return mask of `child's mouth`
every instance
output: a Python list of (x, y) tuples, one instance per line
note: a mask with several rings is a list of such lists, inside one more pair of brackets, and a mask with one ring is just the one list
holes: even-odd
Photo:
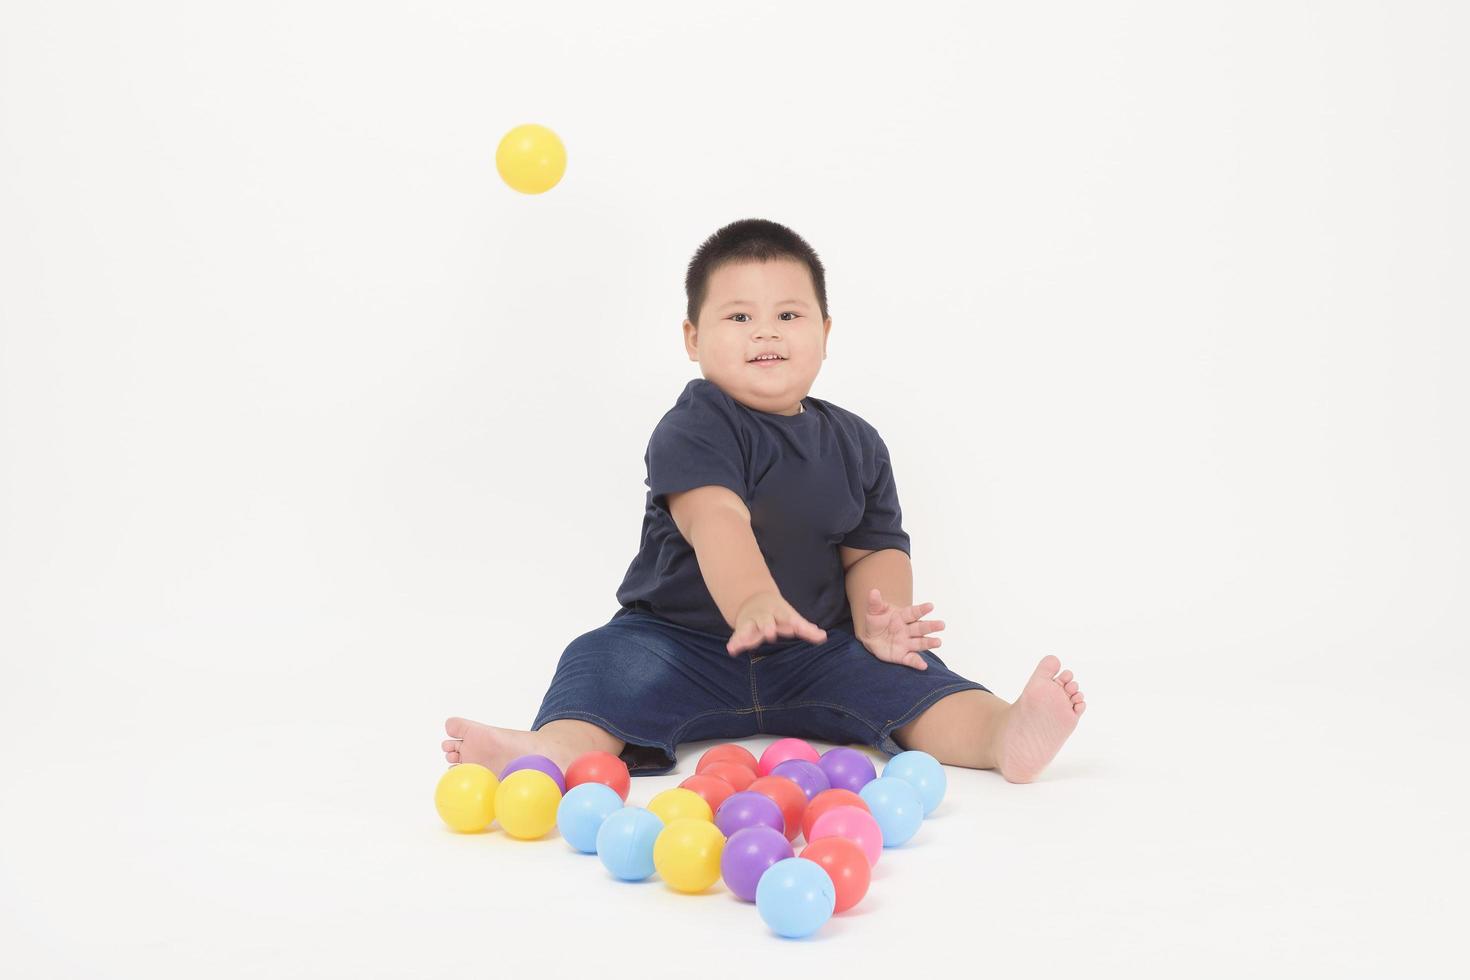
[(748, 363), (758, 366), (769, 366), (777, 364), (784, 363), (784, 359), (776, 358), (753, 360)]

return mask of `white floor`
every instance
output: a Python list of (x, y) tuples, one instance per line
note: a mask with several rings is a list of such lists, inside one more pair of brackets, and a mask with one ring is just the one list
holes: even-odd
[[(1091, 705), (1072, 740), (1037, 784), (1013, 786), (994, 773), (949, 768), (949, 795), (909, 844), (883, 853), (867, 898), (804, 941), (782, 940), (720, 884), (698, 897), (674, 892), (657, 879), (623, 884), (553, 834), (537, 842), (448, 832), (432, 808), (444, 716), (461, 713), (524, 725), (539, 689), (470, 690), (429, 668), (355, 673), (350, 663), (387, 664), (408, 638), (299, 622), (302, 667), (292, 672), (279, 652), (257, 671), (224, 655), (191, 664), (187, 645), (156, 644), (88, 677), (67, 677), (63, 658), (16, 667), (6, 721), (0, 813), (0, 943), (9, 977), (491, 976), (522, 968), (542, 975), (654, 975), (697, 968), (702, 976), (747, 976), (759, 968), (951, 975), (967, 964), (1004, 977), (1053, 976), (1076, 967), (1093, 976), (1454, 976), (1466, 843), (1461, 764), (1447, 771), (1433, 753), (1462, 742), (1454, 700), (1430, 681), (1420, 691), (1333, 680), (1331, 693), (1285, 661), (1277, 677), (1244, 677), (1183, 659), (1175, 670), (1115, 653), (1070, 659)], [(677, 773), (635, 779), (629, 800), (639, 804), (685, 777), (708, 742), (682, 745)], [(994, 686), (1010, 697), (1030, 664), (998, 656)], [(417, 644), (425, 659), (452, 647), (464, 624), (447, 623)], [(312, 660), (335, 633), (352, 656)], [(493, 674), (484, 664), (465, 668), (474, 679)], [(770, 738), (745, 741), (757, 754)]]

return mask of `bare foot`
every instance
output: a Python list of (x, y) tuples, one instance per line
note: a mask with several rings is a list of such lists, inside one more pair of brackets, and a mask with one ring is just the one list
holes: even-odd
[(452, 737), (441, 744), (450, 764), (476, 763), (486, 767), (498, 776), (509, 762), (525, 754), (541, 754), (550, 758), (564, 770), (570, 762), (561, 746), (542, 733), (500, 728), (458, 717), (450, 717), (445, 724), (446, 732)]
[(1007, 710), (1007, 717), (997, 736), (996, 751), (997, 768), (1008, 781), (1022, 783), (1032, 782), (1050, 762), (1073, 731), (1086, 705), (1070, 670), (1057, 674), (1061, 664), (1055, 655), (1047, 655), (1041, 661), (1018, 698)]

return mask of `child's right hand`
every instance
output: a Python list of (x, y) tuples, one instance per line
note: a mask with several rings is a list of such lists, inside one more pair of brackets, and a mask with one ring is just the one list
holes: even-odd
[(826, 642), (826, 632), (804, 618), (776, 592), (761, 592), (748, 598), (736, 613), (733, 633), (726, 650), (732, 657), (747, 649), (753, 649), (765, 642), (775, 642), (778, 636), (796, 636), (814, 643)]

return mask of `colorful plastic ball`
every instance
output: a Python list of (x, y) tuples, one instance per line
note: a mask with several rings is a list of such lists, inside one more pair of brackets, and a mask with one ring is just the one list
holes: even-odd
[(866, 801), (857, 793), (844, 789), (833, 788), (819, 794), (811, 800), (802, 816), (802, 831), (809, 842), (812, 838), (812, 827), (816, 819), (834, 806), (851, 805), (866, 810), (871, 809)]
[(740, 900), (754, 902), (759, 880), (766, 870), (779, 861), (795, 856), (791, 844), (782, 832), (766, 825), (754, 825), (737, 831), (728, 837), (721, 858), (721, 872), (725, 884)]
[(516, 126), (506, 133), (498, 145), (495, 159), (498, 172), (507, 185), (517, 191), (528, 194), (543, 193), (556, 185), (563, 177), (566, 165), (566, 150), (560, 139), (550, 128), (530, 123)]
[(587, 854), (596, 853), (597, 834), (604, 820), (613, 813), (623, 808), (622, 799), (613, 788), (599, 782), (586, 782), (573, 787), (562, 797), (557, 810), (557, 826), (562, 836), (574, 849)]
[(816, 750), (802, 738), (784, 738), (774, 742), (765, 749), (759, 759), (757, 773), (762, 776), (771, 774), (776, 766), (790, 759), (801, 759), (818, 764), (820, 757)]
[(866, 810), (853, 806), (834, 806), (814, 821), (809, 841), (813, 842), (829, 836), (837, 836), (849, 839), (861, 847), (871, 868), (877, 863), (881, 855), (883, 843), (881, 828), (874, 817)]
[(714, 776), (723, 780), (729, 784), (737, 791), (742, 791), (748, 789), (750, 784), (757, 778), (755, 773), (742, 764), (726, 760), (713, 763), (706, 767), (702, 774)]
[(440, 778), (436, 787), (434, 801), (439, 817), (456, 832), (469, 833), (485, 831), (495, 819), (495, 801), (499, 780), (491, 770), (476, 763), (460, 763), (447, 769)]
[(698, 794), (687, 788), (675, 787), (663, 791), (655, 795), (648, 804), (647, 809), (655, 814), (667, 825), (677, 819), (692, 818), (713, 822), (713, 812), (708, 803)]
[(626, 806), (607, 817), (599, 828), (596, 839), (596, 853), (604, 866), (613, 876), (626, 881), (642, 881), (654, 873), (653, 849), (657, 838), (664, 828), (664, 823), (658, 816), (641, 807)]
[(836, 900), (833, 914), (839, 914), (856, 905), (864, 897), (871, 883), (871, 868), (861, 848), (845, 837), (823, 837), (806, 845), (799, 856), (819, 864), (827, 873), (834, 885)]
[(546, 756), (537, 754), (527, 754), (512, 760), (499, 774), (502, 781), (509, 775), (515, 772), (529, 769), (543, 772), (553, 779), (560, 793), (565, 793), (567, 786), (564, 775), (557, 764)]
[(836, 747), (822, 754), (819, 764), (828, 778), (829, 784), (832, 788), (841, 788), (856, 793), (867, 783), (877, 777), (873, 761), (865, 753), (849, 747)]
[(892, 757), (884, 767), (883, 776), (902, 779), (910, 783), (919, 793), (926, 817), (940, 804), (946, 792), (947, 780), (943, 767), (934, 756), (919, 750), (908, 750)]
[(756, 892), (756, 904), (761, 917), (774, 932), (786, 938), (800, 938), (812, 934), (831, 917), (835, 908), (836, 894), (834, 883), (820, 864), (802, 857), (792, 857), (773, 864), (760, 878)]
[(923, 804), (918, 791), (907, 781), (893, 777), (882, 777), (865, 784), (859, 795), (868, 805), (869, 811), (880, 826), (884, 847), (897, 847), (908, 841), (919, 828), (924, 818)]
[(783, 776), (790, 779), (801, 787), (808, 800), (831, 787), (825, 772), (818, 764), (802, 759), (789, 759), (777, 765), (772, 771), (770, 775)]
[(622, 801), (626, 802), (630, 787), (630, 774), (626, 763), (618, 756), (601, 750), (585, 753), (573, 761), (565, 772), (565, 784), (568, 790), (585, 783), (598, 783), (606, 785), (613, 789)]
[(512, 837), (528, 840), (537, 839), (549, 832), (556, 823), (557, 812), (562, 795), (549, 775), (538, 769), (522, 769), (511, 773), (500, 781), (495, 798), (495, 813), (500, 826)]
[(700, 758), (696, 766), (696, 774), (702, 774), (708, 765), (721, 761), (728, 761), (743, 765), (750, 769), (753, 774), (758, 774), (758, 760), (747, 748), (735, 743), (725, 743), (713, 747), (706, 751)]
[(809, 801), (801, 788), (791, 780), (785, 777), (772, 775), (760, 777), (750, 784), (747, 790), (761, 793), (769, 797), (781, 808), (785, 825), (784, 833), (788, 840), (793, 840), (802, 828), (802, 818)]
[(779, 804), (760, 792), (742, 791), (733, 794), (724, 802), (715, 816), (715, 824), (727, 838), (739, 830), (758, 825), (768, 826), (784, 835), (784, 816)]
[(704, 891), (719, 880), (721, 872), (721, 855), (727, 839), (715, 825), (705, 820), (690, 818), (681, 818), (668, 823), (656, 839), (653, 854), (654, 864), (660, 876), (672, 887), (681, 892), (696, 893)]
[(696, 773), (684, 779), (678, 786), (699, 794), (716, 814), (723, 803), (736, 792), (735, 788), (724, 780), (712, 775)]

